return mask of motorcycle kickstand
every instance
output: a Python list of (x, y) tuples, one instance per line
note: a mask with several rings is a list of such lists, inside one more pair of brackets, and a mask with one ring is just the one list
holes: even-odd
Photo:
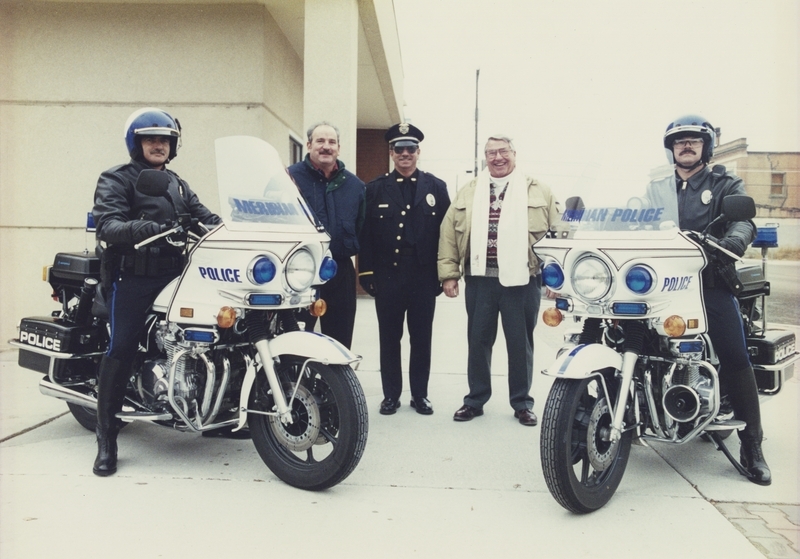
[(711, 439), (717, 450), (721, 450), (738, 472), (743, 476), (749, 479), (755, 477), (747, 471), (738, 460), (736, 460), (720, 437), (719, 433), (714, 431), (706, 431), (705, 434)]

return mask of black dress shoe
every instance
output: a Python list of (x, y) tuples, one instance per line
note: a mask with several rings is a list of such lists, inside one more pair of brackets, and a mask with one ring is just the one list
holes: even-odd
[(539, 423), (537, 417), (533, 411), (529, 409), (525, 409), (523, 410), (519, 410), (514, 412), (514, 417), (518, 419), (520, 424), (527, 426), (535, 426)]
[(396, 411), (401, 405), (400, 401), (392, 398), (385, 398), (381, 403), (379, 413), (383, 415), (391, 415), (396, 413)]
[(476, 417), (483, 415), (483, 410), (478, 408), (473, 407), (468, 405), (464, 405), (456, 411), (453, 417), (454, 421), (469, 421)]
[(412, 398), (410, 404), (412, 408), (416, 409), (417, 413), (424, 415), (429, 415), (433, 414), (433, 409), (430, 401), (426, 398)]

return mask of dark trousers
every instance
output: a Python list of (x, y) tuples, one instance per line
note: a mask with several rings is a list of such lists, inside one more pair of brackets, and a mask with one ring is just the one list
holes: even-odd
[(745, 334), (738, 303), (734, 296), (726, 289), (708, 288), (703, 291), (704, 300), (708, 319), (708, 333), (720, 363), (719, 369), (721, 392), (729, 395), (736, 418), (745, 421), (747, 425), (745, 429), (739, 432), (740, 438), (762, 439), (762, 433), (757, 386), (747, 350)]
[[(350, 257), (336, 260), (338, 267), (336, 275), (320, 288), (320, 296), (327, 303), (327, 310), (320, 320), (322, 333), (336, 340), (349, 349), (351, 349), (356, 310), (356, 289), (355, 268)], [(308, 312), (302, 311), (297, 319), (305, 322), (305, 331), (313, 331), (318, 318), (311, 316)]]
[(173, 274), (161, 276), (136, 276), (127, 271), (123, 271), (113, 284), (110, 294), (107, 298), (111, 336), (107, 355), (122, 362), (125, 366), (129, 366), (137, 350), (144, 329), (147, 313), (156, 297), (170, 281), (174, 279), (177, 274)]
[(466, 275), (465, 280), (465, 296), (468, 321), (468, 373), (469, 392), (464, 398), (464, 404), (481, 409), (491, 396), (491, 367), (492, 351), (497, 335), (498, 313), (502, 322), (508, 356), (508, 382), (511, 407), (516, 411), (533, 408), (534, 399), (529, 395), (532, 384), (533, 356), (533, 332), (536, 325), (541, 299), (541, 276), (531, 277), (527, 285), (510, 287), (501, 286), (498, 278)]
[(436, 274), (436, 265), (419, 266), (415, 256), (401, 257), (398, 267), (388, 270), (377, 270), (375, 279), (378, 293), (375, 299), (375, 305), (379, 328), (381, 378), (384, 397), (399, 400), (403, 387), (401, 359), (401, 341), (404, 331), (404, 322), (407, 321), (410, 347), (409, 381), (412, 398), (424, 398), (428, 396), (428, 384), (430, 373), (432, 328), (435, 309), (435, 299), (439, 292), (439, 283)]

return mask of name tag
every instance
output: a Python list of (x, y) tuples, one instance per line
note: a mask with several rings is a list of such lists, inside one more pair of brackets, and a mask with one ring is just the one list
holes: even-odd
[(380, 204), (379, 203), (378, 208), (387, 208), (390, 206), (387, 204)]

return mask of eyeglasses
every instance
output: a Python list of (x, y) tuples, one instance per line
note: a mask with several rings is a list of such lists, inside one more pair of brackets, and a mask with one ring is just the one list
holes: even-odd
[(493, 159), (498, 156), (503, 157), (507, 157), (511, 152), (511, 150), (507, 148), (503, 148), (498, 150), (489, 150), (485, 152), (486, 158), (489, 159)]
[(413, 154), (417, 152), (418, 146), (396, 146), (396, 145), (392, 148), (395, 154), (402, 154), (404, 151), (410, 154)]
[(690, 147), (695, 148), (699, 147), (704, 144), (704, 139), (685, 138), (683, 139), (677, 139), (672, 142), (673, 147)]

